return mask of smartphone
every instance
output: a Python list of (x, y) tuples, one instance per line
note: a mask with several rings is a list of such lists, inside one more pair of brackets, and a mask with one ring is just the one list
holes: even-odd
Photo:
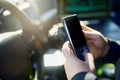
[(86, 42), (86, 40), (84, 36), (84, 34), (80, 25), (80, 22), (78, 17), (75, 13), (74, 15), (72, 15), (65, 17), (62, 18), (61, 21), (62, 22), (66, 32), (67, 32), (67, 33), (69, 40), (70, 43), (72, 47), (73, 51), (77, 56), (79, 58), (84, 61), (85, 61), (85, 59), (84, 54), (83, 56), (84, 51), (90, 52)]

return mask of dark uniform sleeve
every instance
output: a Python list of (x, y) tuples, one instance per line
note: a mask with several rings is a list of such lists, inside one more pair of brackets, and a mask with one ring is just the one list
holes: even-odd
[(89, 72), (81, 72), (77, 74), (71, 79), (74, 80), (97, 80), (97, 78), (93, 73)]
[(117, 42), (116, 40), (116, 42), (112, 40), (109, 40), (109, 43), (108, 41), (110, 48), (106, 56), (100, 60), (106, 61), (105, 62), (105, 63), (109, 62), (110, 63), (116, 63), (116, 62), (120, 57), (120, 42)]

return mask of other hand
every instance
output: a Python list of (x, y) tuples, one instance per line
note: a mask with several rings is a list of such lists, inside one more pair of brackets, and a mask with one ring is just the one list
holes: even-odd
[(81, 25), (86, 39), (87, 41), (87, 43), (91, 52), (95, 58), (97, 58), (104, 57), (107, 53), (109, 48), (108, 41), (101, 33), (93, 29), (82, 24), (83, 25)]

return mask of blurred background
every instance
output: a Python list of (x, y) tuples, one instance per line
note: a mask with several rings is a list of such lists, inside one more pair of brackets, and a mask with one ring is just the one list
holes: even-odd
[[(73, 14), (78, 14), (80, 21), (86, 25), (87, 25), (99, 31), (107, 37), (116, 40), (120, 40), (120, 0), (7, 0), (10, 2), (15, 5), (29, 17), (33, 23), (37, 28), (39, 30), (43, 48), (44, 58), (44, 65), (45, 71), (44, 80), (67, 80), (66, 77), (64, 70), (64, 65), (63, 67), (64, 62), (64, 58), (61, 52), (61, 48), (63, 43), (68, 40), (66, 33), (60, 20), (61, 20), (62, 17), (67, 16)], [(105, 64), (104, 66), (104, 61), (100, 61), (98, 65), (96, 62), (97, 72), (97, 73), (100, 78), (112, 80), (114, 73), (114, 65), (110, 63), (107, 65)]]

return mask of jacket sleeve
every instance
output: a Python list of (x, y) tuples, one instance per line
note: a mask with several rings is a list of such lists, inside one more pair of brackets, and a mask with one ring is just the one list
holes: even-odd
[(120, 42), (118, 41), (114, 42), (116, 41), (110, 40), (109, 39), (109, 43), (108, 41), (110, 48), (106, 56), (100, 60), (102, 60), (106, 62), (104, 63), (108, 62), (112, 63), (116, 63), (116, 62), (120, 57)]
[(81, 73), (77, 73), (72, 79), (73, 80), (97, 80), (97, 78), (93, 73), (89, 72), (79, 72)]

